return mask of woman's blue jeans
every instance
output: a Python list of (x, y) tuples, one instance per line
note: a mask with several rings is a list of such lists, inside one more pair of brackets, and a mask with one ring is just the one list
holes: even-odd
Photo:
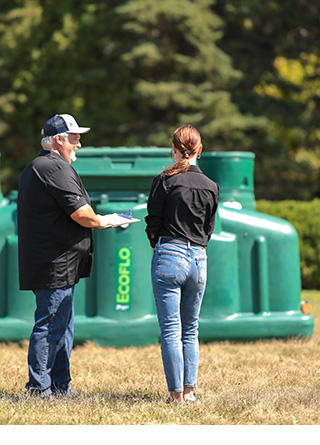
[(71, 382), (69, 361), (73, 344), (74, 320), (73, 298), (74, 286), (70, 286), (64, 288), (52, 290), (39, 290), (35, 291), (36, 301), (35, 322), (30, 339), (28, 355), (29, 380), (25, 387), (32, 392), (38, 392), (45, 396), (57, 391), (61, 392), (65, 392), (69, 390), (69, 382)]
[(196, 387), (198, 370), (199, 357), (198, 324), (200, 310), (206, 283), (207, 258), (205, 248), (189, 244), (185, 245), (170, 243), (159, 244), (159, 241), (154, 250), (151, 270), (153, 290), (155, 298), (157, 313), (161, 334), (161, 350), (164, 369), (169, 392), (183, 392), (184, 387)]

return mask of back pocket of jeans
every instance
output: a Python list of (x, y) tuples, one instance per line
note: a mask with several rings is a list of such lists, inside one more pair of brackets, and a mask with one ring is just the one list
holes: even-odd
[(206, 257), (203, 256), (195, 259), (198, 270), (198, 283), (206, 283), (207, 275), (207, 262)]
[(171, 253), (169, 254), (165, 252), (159, 252), (159, 254), (155, 272), (158, 276), (169, 278), (177, 278), (178, 274), (181, 267), (182, 257)]

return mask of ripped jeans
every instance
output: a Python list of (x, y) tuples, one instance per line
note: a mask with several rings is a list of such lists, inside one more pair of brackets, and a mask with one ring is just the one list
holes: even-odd
[(183, 392), (184, 387), (196, 387), (198, 371), (199, 356), (198, 323), (200, 310), (206, 283), (207, 267), (206, 251), (203, 247), (192, 244), (186, 240), (186, 245), (163, 242), (160, 237), (159, 241), (155, 247), (151, 267), (152, 283), (161, 335), (161, 347), (162, 359), (169, 392)]

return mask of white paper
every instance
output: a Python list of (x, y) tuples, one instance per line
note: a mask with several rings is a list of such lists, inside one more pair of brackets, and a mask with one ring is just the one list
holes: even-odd
[(109, 228), (116, 227), (129, 224), (136, 222), (138, 222), (141, 220), (134, 218), (130, 218), (123, 217), (120, 215), (116, 213), (112, 214), (109, 214), (103, 215), (103, 218), (106, 223), (106, 225), (102, 227), (105, 228)]

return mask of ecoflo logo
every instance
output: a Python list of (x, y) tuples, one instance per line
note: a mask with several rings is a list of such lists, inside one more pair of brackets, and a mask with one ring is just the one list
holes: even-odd
[(115, 311), (127, 311), (131, 309), (131, 278), (132, 256), (132, 252), (131, 248), (126, 247), (116, 248), (116, 284), (115, 307)]

